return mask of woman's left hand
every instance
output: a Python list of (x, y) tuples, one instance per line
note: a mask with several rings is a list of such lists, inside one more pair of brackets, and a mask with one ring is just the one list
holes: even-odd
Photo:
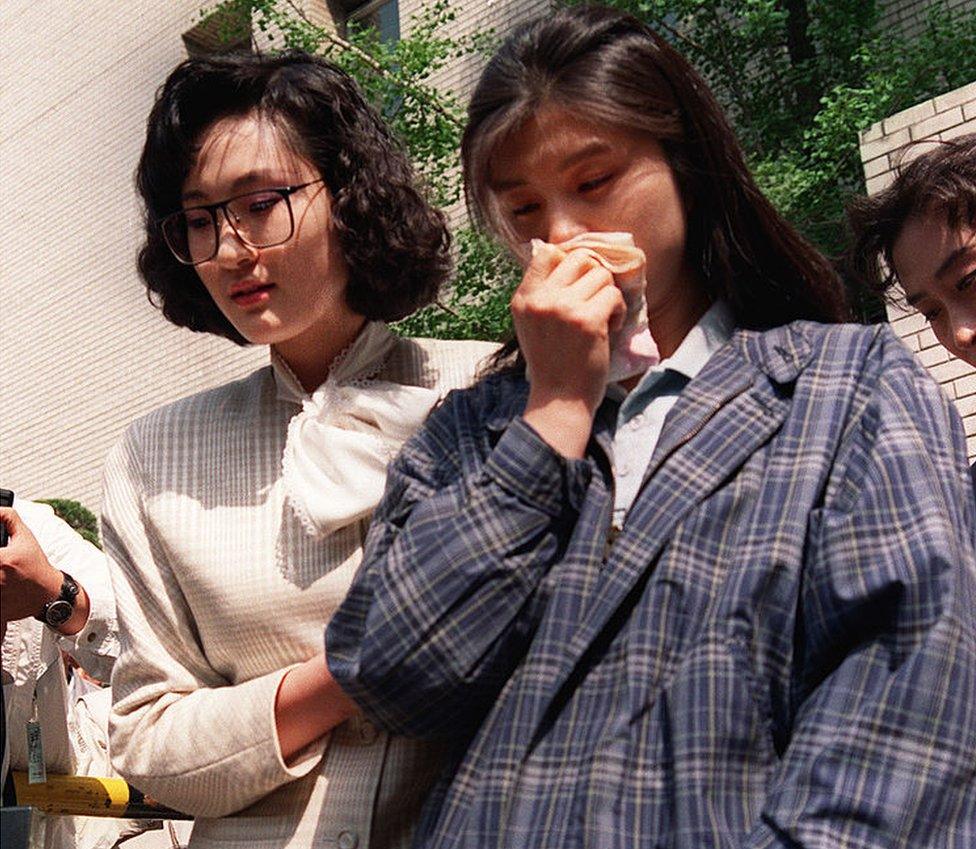
[(330, 674), (324, 652), (287, 671), (279, 686), (275, 706), (275, 717), (281, 755), (286, 764), (301, 750), (358, 712), (358, 707), (342, 690)]

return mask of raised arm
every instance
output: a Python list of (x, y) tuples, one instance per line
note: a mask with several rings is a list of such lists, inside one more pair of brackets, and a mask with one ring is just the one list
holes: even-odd
[(79, 595), (75, 605), (75, 615), (60, 628), (59, 645), (89, 674), (102, 681), (108, 682), (118, 651), (118, 630), (115, 605), (106, 555), (57, 516), (49, 505), (18, 500), (15, 504), (27, 525), (33, 529), (52, 567), (70, 574), (79, 586)]
[(537, 624), (546, 596), (544, 578), (563, 553), (591, 474), (588, 461), (564, 459), (518, 417), (498, 434), (485, 429), (485, 410), (497, 402), (490, 381), (469, 392), (452, 394), (390, 467), (386, 491), (374, 517), (362, 566), (345, 601), (331, 621), (326, 638), (329, 666), (341, 686), (378, 722), (393, 732), (424, 736), (447, 735), (478, 721), (523, 656)]
[(107, 682), (117, 651), (117, 628), (114, 601), (105, 557), (95, 546), (85, 540), (55, 514), (49, 505), (17, 499), (14, 507), (0, 507), (0, 520), (6, 527), (9, 537), (8, 544), (0, 550), (0, 585), (3, 591), (2, 623), (40, 614), (48, 603), (58, 599), (70, 574), (75, 591), (71, 614), (63, 621), (51, 625), (52, 632), (58, 634), (58, 645), (95, 677)]

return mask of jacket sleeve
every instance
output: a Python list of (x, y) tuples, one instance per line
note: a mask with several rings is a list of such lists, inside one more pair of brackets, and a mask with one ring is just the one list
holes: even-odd
[(233, 685), (211, 667), (198, 641), (193, 616), (160, 540), (156, 538), (143, 496), (149, 487), (142, 465), (137, 431), (132, 429), (108, 457), (105, 474), (102, 529), (112, 574), (120, 626), (121, 652), (112, 675), (113, 703), (109, 724), (112, 765), (133, 785), (170, 807), (201, 817), (221, 817), (244, 808), (280, 786), (310, 772), (321, 759), (328, 738), (316, 741), (286, 766), (282, 758), (275, 725), (274, 702), (286, 668)]
[(54, 567), (70, 574), (84, 588), (89, 600), (89, 616), (83, 628), (76, 634), (67, 636), (59, 635), (57, 639), (59, 647), (69, 654), (89, 674), (101, 681), (108, 682), (118, 651), (118, 630), (115, 605), (108, 565), (104, 553), (82, 537), (64, 521), (57, 516), (49, 505), (16, 498), (15, 507), (34, 534), (49, 561)]
[(474, 447), (488, 444), (477, 408), (480, 390), (450, 396), (390, 466), (385, 494), (374, 517), (360, 570), (347, 597), (327, 627), (326, 653), (332, 674), (368, 715), (391, 732), (421, 736), (451, 734), (478, 721), (524, 654), (545, 602), (544, 577), (563, 552), (591, 473), (588, 461), (567, 461), (549, 447), (520, 417), (507, 426), (491, 449)]
[(887, 332), (881, 334), (877, 381), (862, 414), (840, 447), (823, 508), (810, 517), (809, 543), (795, 639), (792, 732), (777, 776), (772, 780), (759, 825), (745, 844), (750, 847), (944, 847), (970, 845), (976, 836), (976, 566), (973, 500), (965, 460), (965, 442), (959, 418), (938, 387)]

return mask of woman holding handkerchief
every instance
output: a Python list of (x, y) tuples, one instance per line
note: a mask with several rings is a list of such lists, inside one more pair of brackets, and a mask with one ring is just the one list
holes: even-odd
[(432, 847), (569, 847), (950, 846), (967, 842), (976, 813), (972, 766), (976, 759), (976, 557), (961, 424), (936, 386), (887, 328), (845, 325), (844, 291), (828, 263), (781, 218), (755, 187), (732, 132), (703, 82), (679, 55), (639, 21), (615, 11), (578, 7), (558, 11), (513, 36), (490, 62), (473, 96), (462, 150), (471, 211), (522, 258), (526, 273), (512, 300), (518, 356), (474, 387), (449, 396), (393, 463), (351, 592), (328, 626), (325, 651), (335, 679), (375, 722), (395, 732), (454, 740), (457, 762), (429, 800), (416, 843)]

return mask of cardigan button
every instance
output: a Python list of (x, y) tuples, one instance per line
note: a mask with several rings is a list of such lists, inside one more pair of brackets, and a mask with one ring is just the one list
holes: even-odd
[(376, 742), (379, 735), (379, 732), (375, 725), (363, 719), (360, 724), (359, 731), (360, 740), (365, 745), (371, 745)]
[(339, 833), (337, 843), (339, 849), (355, 849), (358, 845), (358, 836), (355, 832), (344, 831)]

